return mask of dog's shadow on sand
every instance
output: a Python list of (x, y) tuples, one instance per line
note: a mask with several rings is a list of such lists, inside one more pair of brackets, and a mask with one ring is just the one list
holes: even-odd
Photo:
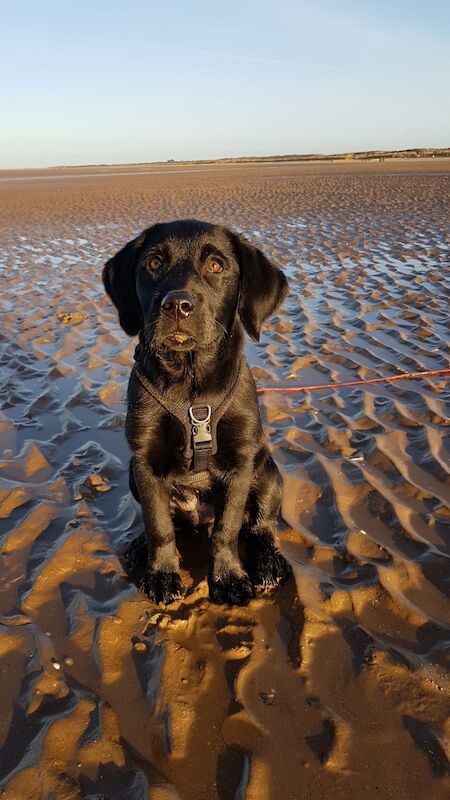
[[(255, 597), (267, 597), (277, 605), (283, 622), (281, 633), (287, 649), (289, 660), (294, 667), (300, 666), (300, 640), (304, 622), (304, 614), (298, 595), (294, 577), (292, 573), (288, 580), (268, 592), (256, 589)], [(209, 529), (207, 525), (195, 528), (184, 525), (176, 526), (176, 541), (183, 572), (188, 573), (192, 583), (187, 589), (187, 597), (207, 577), (209, 550)], [(142, 532), (117, 554), (128, 579), (141, 591), (143, 590), (144, 578), (148, 562), (148, 551), (145, 533)], [(244, 566), (246, 562), (247, 543), (244, 536), (239, 539), (239, 552)], [(162, 609), (162, 604), (154, 607)]]
[[(294, 577), (267, 593), (257, 588), (254, 599), (244, 606), (214, 604), (208, 598), (205, 583), (208, 567), (209, 545), (208, 529), (176, 528), (177, 547), (181, 557), (183, 579), (187, 587), (186, 596), (167, 606), (157, 605), (149, 601), (149, 631), (156, 632), (168, 648), (166, 652), (168, 683), (163, 681), (166, 706), (175, 730), (179, 723), (179, 699), (173, 677), (178, 673), (186, 675), (186, 663), (194, 670), (189, 679), (198, 689), (188, 698), (195, 721), (182, 748), (184, 755), (174, 762), (163, 756), (159, 768), (175, 786), (183, 785), (184, 775), (206, 740), (211, 739), (211, 730), (220, 731), (224, 725), (236, 726), (237, 738), (226, 745), (217, 743), (217, 757), (202, 768), (203, 782), (214, 782), (219, 800), (229, 800), (241, 796), (240, 787), (246, 785), (251, 754), (247, 738), (252, 736), (251, 712), (247, 713), (238, 685), (252, 697), (252, 689), (241, 671), (254, 655), (252, 675), (262, 690), (255, 700), (263, 710), (270, 707), (278, 673), (289, 681), (288, 675), (296, 676), (301, 660), (300, 645), (304, 622), (304, 612), (298, 596)], [(148, 552), (144, 533), (135, 538), (119, 556), (128, 577), (140, 590), (148, 560)], [(198, 671), (204, 670), (207, 663), (209, 679), (197, 687)], [(244, 566), (246, 562), (246, 544), (243, 536), (240, 552)]]

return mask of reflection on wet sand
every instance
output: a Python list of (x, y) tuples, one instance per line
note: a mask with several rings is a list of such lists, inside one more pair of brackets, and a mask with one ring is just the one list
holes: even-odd
[[(449, 177), (444, 174), (389, 174), (360, 166), (361, 173), (304, 174), (296, 167), (237, 169), (215, 174), (141, 175), (1, 186), (2, 282), (0, 459), (1, 587), (0, 774), (5, 798), (24, 800), (92, 798), (251, 800), (414, 797), (440, 800), (448, 797), (449, 711), (448, 649), (450, 617), (448, 576), (450, 528), (449, 383), (439, 378), (260, 398), (264, 423), (285, 483), (279, 543), (294, 567), (295, 579), (272, 596), (259, 596), (243, 609), (210, 605), (205, 580), (207, 541), (200, 531), (178, 532), (187, 597), (167, 608), (153, 606), (136, 587), (142, 567), (141, 517), (127, 489), (127, 449), (123, 432), (126, 387), (134, 346), (120, 331), (100, 283), (101, 262), (150, 221), (188, 216), (220, 221), (240, 229), (288, 271), (292, 292), (278, 316), (271, 320), (260, 343), (249, 345), (248, 354), (259, 384), (321, 383), (448, 367), (448, 303), (450, 284), (443, 212)], [(124, 557), (133, 541), (134, 563)]]

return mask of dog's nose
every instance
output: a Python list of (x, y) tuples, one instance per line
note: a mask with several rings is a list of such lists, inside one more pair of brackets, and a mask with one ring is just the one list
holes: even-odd
[(171, 291), (165, 295), (161, 303), (161, 309), (163, 313), (174, 318), (175, 319), (188, 317), (194, 310), (196, 302), (195, 297), (186, 291)]

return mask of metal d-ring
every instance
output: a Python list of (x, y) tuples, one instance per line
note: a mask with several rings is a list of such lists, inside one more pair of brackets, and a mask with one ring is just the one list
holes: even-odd
[(207, 416), (203, 419), (197, 419), (194, 414), (193, 407), (189, 407), (189, 414), (192, 424), (199, 425), (204, 425), (210, 422), (211, 418), (211, 406), (207, 405), (206, 407), (207, 411)]

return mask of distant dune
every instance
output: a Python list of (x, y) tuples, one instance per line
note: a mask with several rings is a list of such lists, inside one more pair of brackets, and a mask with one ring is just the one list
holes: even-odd
[(52, 166), (37, 168), (0, 169), (0, 177), (8, 177), (49, 172), (53, 174), (64, 173), (68, 170), (73, 171), (99, 172), (107, 170), (121, 170), (140, 171), (153, 167), (186, 167), (224, 165), (296, 162), (318, 163), (323, 162), (340, 162), (348, 163), (392, 160), (421, 159), (441, 159), (450, 157), (450, 148), (413, 148), (401, 150), (376, 150), (329, 154), (314, 153), (310, 154), (294, 154), (259, 156), (246, 156), (211, 159), (185, 160), (168, 159), (164, 161), (134, 162), (117, 164), (101, 163), (93, 164)]
[(185, 164), (192, 163), (202, 164), (203, 163), (236, 163), (259, 162), (300, 161), (323, 161), (348, 160), (368, 160), (384, 158), (419, 158), (450, 157), (450, 148), (414, 148), (396, 151), (392, 150), (390, 151), (378, 150), (351, 152), (334, 154), (294, 154), (263, 156), (245, 156), (234, 158), (224, 158), (208, 160), (188, 161), (177, 161), (170, 159), (167, 163)]

